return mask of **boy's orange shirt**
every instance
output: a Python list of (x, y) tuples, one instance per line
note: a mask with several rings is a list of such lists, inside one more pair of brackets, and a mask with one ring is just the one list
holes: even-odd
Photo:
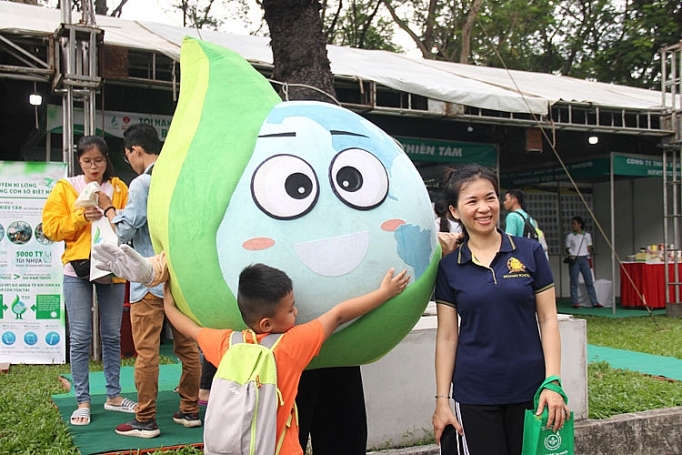
[[(317, 319), (308, 323), (296, 326), (284, 333), (273, 351), (277, 367), (277, 376), (278, 384), (284, 403), (277, 411), (277, 432), (278, 438), (292, 411), (301, 375), (314, 356), (318, 354), (324, 340), (324, 331), (321, 323)], [(229, 346), (229, 340), (232, 330), (204, 328), (200, 331), (197, 341), (206, 359), (217, 367)], [(299, 429), (297, 419), (293, 419), (292, 424), (286, 433), (279, 455), (301, 455), (303, 451), (298, 440)], [(268, 334), (264, 333), (257, 335), (259, 342)]]

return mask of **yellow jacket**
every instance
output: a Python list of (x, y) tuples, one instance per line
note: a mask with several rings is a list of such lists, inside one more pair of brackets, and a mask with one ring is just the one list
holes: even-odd
[[(67, 179), (60, 179), (52, 190), (47, 199), (42, 212), (42, 224), (43, 232), (51, 241), (65, 241), (65, 249), (61, 258), (63, 265), (73, 260), (89, 258), (91, 247), (91, 223), (84, 218), (84, 208), (76, 208), (74, 204), (78, 196), (77, 192)], [(110, 182), (113, 187), (112, 205), (117, 209), (123, 208), (127, 202), (128, 194), (128, 186), (117, 177), (113, 177)]]

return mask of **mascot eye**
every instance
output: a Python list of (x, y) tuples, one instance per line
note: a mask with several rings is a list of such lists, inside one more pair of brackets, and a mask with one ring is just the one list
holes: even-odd
[(373, 154), (361, 149), (352, 148), (343, 151), (336, 155), (331, 164), (329, 177), (331, 185), (335, 193), (346, 205), (359, 210), (369, 210), (381, 204), (388, 194), (388, 176), (386, 170), (382, 164)]
[(251, 193), (256, 204), (264, 213), (273, 218), (283, 220), (298, 218), (309, 212), (316, 203), (319, 193), (319, 185), (314, 171), (310, 165), (300, 158), (290, 155), (276, 155), (261, 163), (254, 173), (251, 183)]

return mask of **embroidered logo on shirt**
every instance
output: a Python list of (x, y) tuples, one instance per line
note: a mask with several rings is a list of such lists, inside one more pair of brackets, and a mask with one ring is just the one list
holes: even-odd
[(526, 268), (524, 264), (518, 259), (514, 257), (511, 257), (507, 262), (507, 266), (510, 273), (521, 273), (526, 271)]
[(503, 278), (512, 278), (529, 277), (529, 275), (526, 271), (526, 267), (518, 258), (512, 257), (507, 261), (507, 266), (510, 274), (505, 274)]

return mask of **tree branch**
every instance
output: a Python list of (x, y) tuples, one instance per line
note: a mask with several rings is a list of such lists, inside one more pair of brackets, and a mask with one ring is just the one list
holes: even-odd
[(433, 57), (431, 53), (431, 50), (426, 48), (424, 44), (419, 37), (410, 29), (408, 24), (397, 16), (395, 10), (390, 3), (390, 0), (381, 0), (381, 1), (387, 9), (392, 17), (395, 23), (411, 37), (421, 52), (423, 57), (428, 59), (432, 59)]
[(110, 15), (112, 17), (120, 17), (120, 14), (121, 16), (123, 6), (126, 4), (128, 0), (121, 0), (118, 6), (114, 9)]

